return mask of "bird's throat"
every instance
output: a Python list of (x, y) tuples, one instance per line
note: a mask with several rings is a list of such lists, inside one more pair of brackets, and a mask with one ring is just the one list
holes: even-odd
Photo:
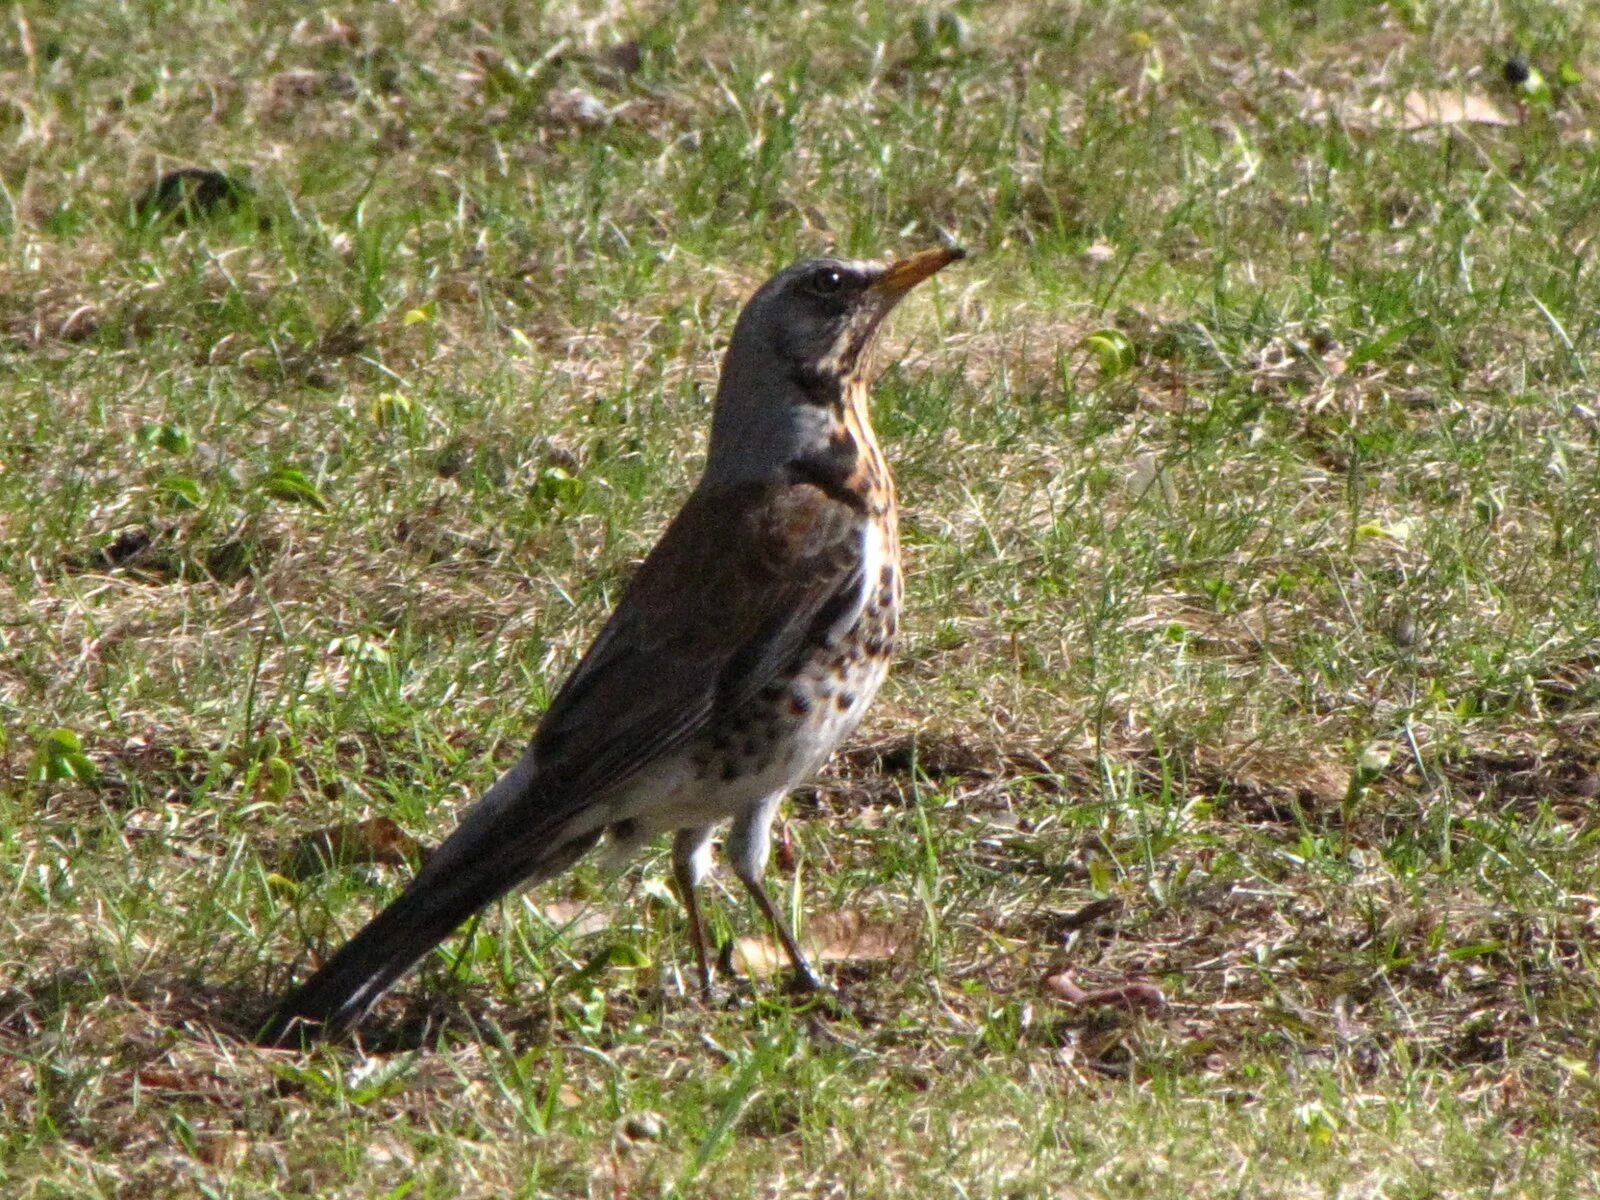
[(856, 375), (846, 380), (838, 413), (838, 427), (833, 435), (841, 441), (847, 440), (853, 449), (854, 464), (844, 484), (862, 499), (865, 510), (875, 515), (891, 512), (895, 505), (894, 485), (871, 424), (870, 411), (870, 392), (863, 377)]
[(790, 471), (794, 479), (812, 484), (838, 500), (867, 515), (878, 516), (893, 512), (896, 503), (893, 483), (871, 425), (868, 387), (859, 376), (845, 379), (839, 387), (836, 402), (828, 406), (828, 422), (805, 452), (790, 462)]

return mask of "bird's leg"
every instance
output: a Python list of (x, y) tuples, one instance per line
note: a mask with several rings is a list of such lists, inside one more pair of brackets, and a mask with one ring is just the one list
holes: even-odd
[(826, 985), (810, 964), (764, 887), (760, 879), (740, 874), (740, 878), (773, 928), (794, 970), (794, 982), (797, 989), (805, 991), (820, 991), (826, 989)]
[(776, 934), (794, 970), (796, 987), (806, 991), (824, 990), (826, 986), (810, 964), (761, 882), (770, 852), (770, 827), (782, 792), (765, 798), (758, 804), (740, 814), (734, 821), (724, 850), (735, 873), (754, 899)]
[(698, 884), (708, 872), (711, 826), (680, 829), (674, 839), (672, 856), (674, 880), (689, 920), (699, 980), (703, 999), (708, 1005), (714, 998), (714, 994), (703, 923), (696, 894)]

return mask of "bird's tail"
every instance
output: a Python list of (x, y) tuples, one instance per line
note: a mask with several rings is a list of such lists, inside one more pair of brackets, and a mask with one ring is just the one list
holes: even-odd
[(533, 782), (532, 765), (525, 759), (504, 776), (466, 817), (462, 824), (432, 855), (408, 888), (331, 957), (307, 982), (284, 998), (266, 1019), (255, 1039), (264, 1046), (291, 1046), (348, 1029), (360, 1020), (379, 997), (416, 963), (469, 916), (522, 883), (547, 880), (575, 863), (598, 841), (599, 831), (535, 830), (526, 804)]

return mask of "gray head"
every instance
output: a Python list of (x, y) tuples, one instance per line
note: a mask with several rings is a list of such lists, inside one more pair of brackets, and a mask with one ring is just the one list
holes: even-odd
[(802, 261), (778, 273), (754, 294), (739, 315), (724, 362), (716, 401), (706, 475), (724, 483), (759, 477), (778, 469), (829, 433), (867, 364), (874, 337), (884, 318), (915, 285), (965, 254), (959, 248), (929, 249), (892, 264), (825, 258)]

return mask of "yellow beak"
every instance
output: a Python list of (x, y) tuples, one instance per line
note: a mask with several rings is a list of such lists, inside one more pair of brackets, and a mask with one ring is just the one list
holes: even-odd
[(898, 297), (951, 263), (966, 257), (965, 249), (957, 247), (941, 247), (921, 251), (895, 263), (888, 267), (884, 275), (871, 285), (871, 291), (886, 293)]

